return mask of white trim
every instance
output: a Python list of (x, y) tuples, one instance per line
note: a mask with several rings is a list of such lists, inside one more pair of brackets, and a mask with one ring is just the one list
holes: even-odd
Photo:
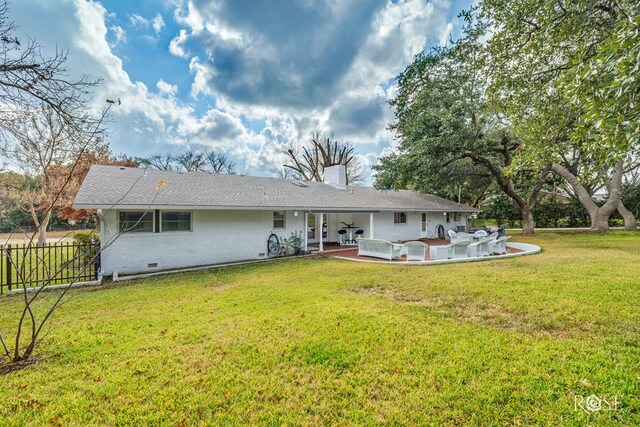
[(308, 253), (308, 212), (304, 211), (303, 210), (304, 218), (303, 234), (304, 242), (304, 251)]
[(437, 212), (465, 212), (467, 213), (482, 212), (482, 209), (447, 208), (437, 209), (424, 206), (409, 206), (390, 208), (358, 207), (359, 208), (338, 207), (316, 206), (228, 206), (206, 205), (156, 205), (142, 204), (138, 205), (110, 204), (96, 204), (74, 203), (72, 208), (79, 209), (107, 209), (128, 210), (139, 211), (140, 209), (151, 210), (155, 209), (164, 210), (250, 210), (262, 210), (266, 211), (281, 210), (308, 210), (312, 213), (319, 213), (321, 209), (324, 212), (339, 213), (343, 212), (364, 213), (371, 212), (375, 213), (382, 212), (418, 211)]
[[(323, 252), (324, 250), (323, 246), (324, 236), (324, 213), (320, 213), (319, 220), (320, 235), (319, 240), (319, 252)], [(329, 224), (327, 224), (327, 238), (329, 238)]]

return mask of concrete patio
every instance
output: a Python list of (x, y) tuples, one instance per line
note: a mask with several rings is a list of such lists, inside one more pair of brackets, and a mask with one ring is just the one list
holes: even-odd
[[(358, 256), (358, 245), (346, 245), (342, 246), (337, 243), (332, 243), (324, 242), (324, 252), (318, 252), (318, 246), (309, 245), (312, 252), (321, 256), (352, 260), (365, 262), (403, 264), (423, 264), (427, 263), (432, 264), (441, 263), (464, 262), (489, 260), (535, 253), (541, 251), (538, 246), (520, 243), (507, 243), (507, 255), (492, 255), (487, 257), (462, 258), (442, 260), (431, 260), (427, 250), (427, 255), (424, 261), (411, 261), (407, 262), (405, 254), (391, 261), (384, 259), (366, 256)], [(439, 246), (448, 245), (449, 241), (445, 239), (418, 239), (430, 246)], [(403, 242), (393, 242), (396, 243), (405, 243)]]

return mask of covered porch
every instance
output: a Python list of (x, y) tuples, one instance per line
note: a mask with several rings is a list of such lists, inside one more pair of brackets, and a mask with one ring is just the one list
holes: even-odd
[[(378, 211), (308, 211), (304, 213), (305, 234), (304, 237), (305, 250), (310, 251), (317, 251), (321, 252), (325, 251), (357, 247), (356, 242), (356, 237), (374, 238), (375, 234), (375, 223), (374, 216)], [(345, 245), (341, 245), (341, 232), (343, 240), (349, 242)]]

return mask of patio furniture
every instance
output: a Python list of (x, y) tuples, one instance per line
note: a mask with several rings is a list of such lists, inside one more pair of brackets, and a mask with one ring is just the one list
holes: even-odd
[(358, 256), (366, 256), (387, 259), (391, 261), (395, 258), (401, 258), (402, 245), (397, 245), (385, 240), (362, 238), (358, 240)]
[(360, 229), (359, 229), (354, 233), (355, 235), (355, 239), (357, 240), (361, 238), (364, 234), (364, 230)]
[(471, 240), (462, 240), (464, 241), (459, 241), (455, 243), (448, 245), (449, 248), (448, 255), (449, 258), (468, 258), (468, 249), (472, 242)]
[(463, 241), (469, 241), (472, 239), (472, 235), (467, 233), (457, 233), (453, 230), (449, 230), (448, 233), (450, 240), (452, 244), (455, 243)]
[(345, 225), (344, 226), (340, 228), (343, 230), (348, 231), (350, 237), (346, 240), (346, 244), (355, 244), (356, 242), (353, 238), (353, 231), (354, 229), (358, 229), (359, 227), (354, 225), (354, 223), (348, 224), (344, 222), (340, 222)]
[(489, 256), (490, 254), (491, 245), (495, 239), (487, 237), (482, 239), (477, 242), (472, 243), (467, 249), (467, 253), (469, 257), (482, 257)]
[(479, 230), (473, 233), (473, 237), (478, 240), (479, 240), (488, 236), (488, 233), (484, 230)]
[(417, 241), (410, 241), (403, 244), (406, 251), (406, 261), (414, 260), (423, 261), (425, 260), (427, 250), (429, 246), (423, 242)]
[(446, 260), (448, 257), (449, 245), (442, 245), (438, 246), (430, 246), (430, 260)]
[(345, 245), (347, 240), (346, 237), (347, 231), (343, 229), (337, 231), (337, 232), (339, 235), (339, 244), (341, 245)]
[(490, 249), (490, 253), (493, 253), (503, 255), (507, 254), (506, 245), (506, 241), (512, 236), (502, 236), (495, 240), (491, 245)]

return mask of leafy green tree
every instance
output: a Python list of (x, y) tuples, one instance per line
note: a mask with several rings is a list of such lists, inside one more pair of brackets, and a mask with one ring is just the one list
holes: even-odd
[[(487, 44), (487, 55), (492, 58), (486, 69), (490, 83), (488, 95), (496, 109), (508, 116), (516, 134), (523, 141), (523, 148), (513, 167), (518, 168), (551, 163), (551, 170), (566, 180), (589, 213), (593, 230), (606, 230), (608, 217), (619, 208), (625, 157), (636, 149), (640, 133), (638, 122), (638, 45), (638, 5), (636, 1), (583, 0), (579, 1), (557, 0), (552, 2), (544, 0), (483, 0), (479, 6), (479, 19), (493, 30)], [(591, 169), (602, 171), (607, 177), (609, 199), (602, 206), (594, 202), (581, 177), (574, 174), (561, 160), (561, 156), (572, 151), (584, 152), (591, 162)]]
[(515, 209), (511, 200), (503, 194), (498, 194), (488, 199), (487, 203), (483, 207), (483, 218), (494, 220), (498, 226), (502, 226), (506, 225), (510, 228), (515, 227), (517, 221), (521, 219), (519, 212)]
[(523, 233), (533, 233), (534, 223), (532, 212), (549, 170), (548, 166), (523, 169), (506, 173), (522, 143), (513, 134), (508, 123), (487, 102), (483, 44), (478, 40), (485, 35), (484, 28), (468, 26), (464, 37), (450, 48), (441, 48), (417, 56), (398, 78), (398, 93), (391, 103), (395, 108), (396, 120), (392, 127), (401, 139), (397, 154), (382, 159), (376, 169), (378, 186), (397, 188), (408, 187), (423, 191), (446, 187), (447, 180), (472, 186), (489, 178), (510, 199), (522, 219)]

